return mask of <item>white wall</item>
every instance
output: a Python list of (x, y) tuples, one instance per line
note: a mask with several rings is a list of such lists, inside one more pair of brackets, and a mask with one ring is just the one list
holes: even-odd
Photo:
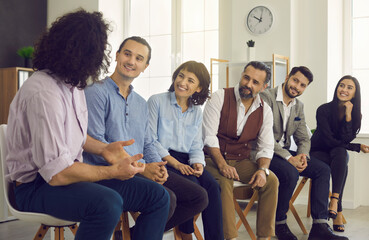
[(124, 22), (124, 9), (126, 2), (125, 0), (65, 0), (61, 1), (57, 0), (48, 0), (48, 12), (47, 21), (48, 27), (53, 22), (59, 17), (66, 13), (73, 11), (79, 8), (82, 8), (89, 12), (98, 11), (102, 12), (104, 17), (109, 23), (112, 31), (108, 37), (108, 41), (111, 45), (111, 53), (110, 55), (112, 59), (111, 64), (109, 68), (110, 73), (114, 72), (115, 66), (115, 52), (118, 50), (120, 43), (125, 39), (123, 26)]
[[(231, 5), (232, 13), (227, 9), (219, 8), (224, 19), (220, 26), (220, 57), (235, 62), (246, 61), (246, 41), (252, 39), (256, 41), (256, 60), (265, 61), (271, 60), (273, 52), (290, 57), (290, 67), (304, 65), (310, 68), (314, 75), (314, 81), (306, 90), (300, 98), (305, 104), (305, 112), (307, 123), (310, 128), (316, 128), (315, 116), (317, 107), (332, 99), (334, 87), (339, 79), (349, 69), (343, 63), (348, 64), (344, 57), (348, 55), (343, 47), (347, 42), (347, 37), (344, 37), (344, 30), (348, 24), (343, 20), (347, 10), (347, 2), (343, 0), (282, 0), (278, 1), (268, 0), (259, 1), (255, 0), (244, 1), (240, 0), (232, 0)], [(368, 154), (350, 152), (349, 173), (344, 194), (344, 208), (355, 208), (361, 205), (369, 205), (369, 193), (363, 190), (369, 179), (369, 175), (365, 172), (369, 167)], [(265, 5), (273, 11), (275, 20), (272, 30), (264, 35), (258, 36), (253, 35), (246, 29), (245, 22), (249, 10), (258, 5)], [(238, 82), (242, 68), (232, 67), (230, 71), (230, 86), (234, 85)], [(307, 186), (295, 202), (307, 204)], [(357, 137), (356, 142), (368, 144), (369, 135)]]

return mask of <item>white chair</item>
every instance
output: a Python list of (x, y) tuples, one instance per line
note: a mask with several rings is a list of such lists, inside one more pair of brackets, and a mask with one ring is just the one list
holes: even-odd
[(37, 222), (41, 224), (41, 225), (34, 238), (34, 240), (42, 240), (50, 227), (55, 227), (55, 240), (64, 240), (64, 227), (69, 227), (73, 234), (76, 234), (78, 228), (76, 222), (73, 222), (59, 219), (46, 214), (31, 212), (25, 212), (17, 210), (15, 202), (15, 198), (12, 183), (6, 181), (5, 176), (9, 173), (5, 163), (5, 158), (7, 154), (6, 141), (6, 131), (7, 125), (3, 124), (4, 125), (0, 125), (0, 158), (3, 177), (3, 184), (5, 200), (11, 214), (15, 217), (21, 220), (32, 222)]

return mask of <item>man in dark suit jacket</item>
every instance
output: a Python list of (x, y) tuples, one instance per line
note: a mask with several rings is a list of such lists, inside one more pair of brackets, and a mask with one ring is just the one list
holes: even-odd
[[(306, 124), (303, 107), (303, 103), (295, 98), (302, 94), (307, 87), (313, 80), (313, 75), (307, 67), (302, 66), (293, 68), (283, 84), (275, 88), (266, 90), (260, 94), (263, 100), (272, 108), (274, 121), (273, 130), (275, 142), (274, 147), (274, 155), (270, 164), (270, 168), (277, 176), (280, 182), (279, 189), (275, 231), (279, 240), (297, 240), (296, 236), (291, 232), (286, 222), (289, 203), (300, 175), (312, 179), (311, 200), (311, 212), (313, 219), (313, 226), (309, 235), (309, 240), (316, 239), (348, 239), (345, 237), (334, 235), (330, 227), (327, 223), (328, 213), (328, 199), (329, 191), (330, 171), (329, 167), (320, 160), (309, 157), (310, 143), (309, 131)], [(297, 146), (297, 151), (291, 151), (291, 135)]]

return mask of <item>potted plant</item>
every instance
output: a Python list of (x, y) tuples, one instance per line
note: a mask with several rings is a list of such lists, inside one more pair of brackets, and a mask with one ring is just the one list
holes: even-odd
[(255, 60), (255, 49), (254, 44), (255, 46), (255, 41), (251, 40), (250, 40), (248, 41), (247, 42), (247, 47), (248, 45), (247, 52), (247, 58), (248, 62)]
[(251, 40), (250, 40), (248, 41), (247, 42), (247, 46), (250, 47), (254, 47), (255, 41)]
[(29, 66), (30, 64), (30, 60), (31, 60), (33, 56), (34, 48), (31, 46), (26, 46), (28, 47), (23, 47), (17, 50), (17, 54), (22, 57), (24, 58), (24, 67), (31, 67)]

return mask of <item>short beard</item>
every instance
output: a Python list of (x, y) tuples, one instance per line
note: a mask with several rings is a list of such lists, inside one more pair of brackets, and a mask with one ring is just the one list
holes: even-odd
[[(254, 97), (252, 93), (252, 90), (246, 86), (239, 86), (239, 93), (241, 98), (244, 99), (249, 99)], [(243, 91), (243, 90), (247, 90), (246, 89), (250, 91), (250, 93), (249, 94), (245, 94)]]
[(289, 96), (288, 97), (292, 98), (292, 99), (297, 97), (301, 95), (299, 93), (295, 96), (290, 93), (289, 90), (288, 88), (287, 90), (287, 84), (284, 85), (284, 89), (285, 93)]

